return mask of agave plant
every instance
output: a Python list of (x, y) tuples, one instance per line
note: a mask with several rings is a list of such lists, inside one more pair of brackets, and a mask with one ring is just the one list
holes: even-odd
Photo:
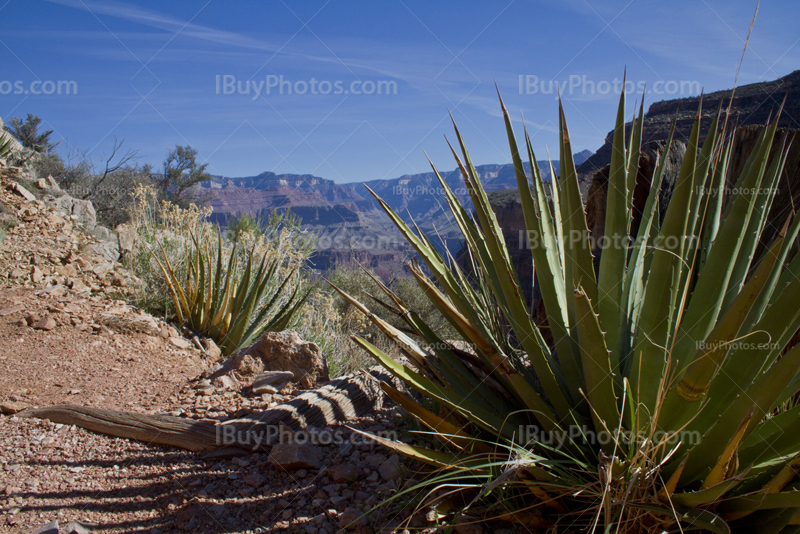
[[(416, 233), (376, 195), (378, 201), (427, 266), (413, 262), (406, 267), (472, 350), (463, 351), (441, 338), (384, 286), (394, 310), (405, 320), (411, 335), (384, 322), (353, 298), (341, 292), (399, 346), (408, 360), (394, 361), (363, 338), (353, 338), (382, 365), (428, 401), (382, 384), (384, 391), (422, 423), (444, 445), (439, 449), (374, 438), (388, 447), (442, 470), (425, 483), (444, 514), (458, 501), (459, 508), (554, 531), (633, 532), (700, 530), (715, 532), (800, 532), (800, 478), (800, 407), (780, 410), (800, 387), (800, 346), (785, 350), (800, 325), (800, 255), (789, 256), (800, 227), (800, 217), (788, 221), (760, 258), (755, 256), (785, 160), (786, 137), (775, 143), (777, 120), (765, 127), (740, 176), (727, 177), (732, 143), (718, 111), (701, 145), (699, 109), (667, 211), (659, 215), (657, 206), (667, 158), (662, 156), (653, 177), (637, 236), (629, 236), (642, 137), (643, 105), (638, 108), (626, 143), (625, 94), (620, 97), (613, 142), (602, 253), (597, 274), (564, 112), (559, 102), (560, 173), (552, 173), (549, 197), (526, 130), (523, 145), (533, 176), (530, 185), (507, 110), (500, 99), (535, 268), (553, 342), (550, 347), (527, 307), (501, 231), (458, 128), (454, 124), (460, 155), (450, 146), (474, 205), (473, 220), (431, 163), (476, 270), (476, 280), (417, 228)], [(731, 179), (737, 186), (725, 203), (722, 190)], [(663, 153), (670, 151), (675, 125)]]
[(251, 343), (266, 331), (283, 331), (306, 300), (311, 290), (300, 295), (302, 284), (296, 282), (295, 269), (288, 273), (280, 273), (281, 257), (267, 263), (267, 251), (260, 259), (254, 258), (255, 246), (246, 252), (246, 265), (240, 273), (237, 253), (238, 241), (234, 242), (227, 261), (223, 260), (224, 248), (219, 230), (215, 261), (207, 242), (203, 247), (192, 234), (192, 247), (187, 259), (185, 279), (177, 275), (162, 246), (162, 259), (153, 254), (163, 274), (171, 295), (179, 322), (187, 324), (190, 329), (215, 341), (225, 356)]
[(0, 158), (6, 158), (10, 154), (12, 145), (14, 140), (11, 135), (5, 132), (0, 131)]

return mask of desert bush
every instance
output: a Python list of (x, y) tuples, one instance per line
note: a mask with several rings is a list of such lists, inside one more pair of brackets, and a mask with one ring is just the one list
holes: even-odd
[(50, 142), (50, 137), (54, 130), (46, 130), (40, 134), (38, 129), (42, 119), (29, 113), (24, 123), (19, 117), (12, 117), (10, 120), (10, 125), (6, 125), (6, 130), (18, 140), (24, 148), (28, 148), (37, 153), (51, 153), (57, 144)]
[(151, 253), (154, 248), (162, 247), (166, 258), (175, 266), (180, 276), (186, 277), (185, 266), (190, 253), (189, 243), (193, 234), (201, 240), (209, 240), (215, 237), (214, 228), (205, 221), (211, 212), (211, 208), (200, 208), (193, 206), (184, 209), (167, 202), (159, 200), (158, 192), (154, 186), (138, 184), (134, 190), (131, 204), (127, 211), (129, 218), (128, 224), (133, 234), (133, 252), (124, 258), (125, 265), (134, 271), (143, 283), (135, 289), (135, 299), (138, 305), (154, 313), (168, 315), (175, 312), (167, 283), (157, 263)]
[[(550, 532), (795, 532), (800, 518), (800, 482), (796, 475), (800, 459), (800, 407), (786, 407), (800, 380), (800, 345), (783, 352), (800, 326), (800, 255), (788, 255), (800, 231), (800, 216), (789, 220), (761, 258), (754, 256), (785, 161), (787, 138), (775, 141), (777, 119), (763, 131), (725, 206), (721, 199), (732, 145), (718, 113), (701, 145), (699, 109), (680, 171), (662, 223), (655, 212), (665, 162), (657, 168), (637, 236), (629, 236), (644, 113), (641, 106), (627, 142), (622, 92), (613, 139), (603, 249), (597, 274), (563, 109), (559, 106), (560, 172), (554, 183), (552, 213), (527, 132), (522, 147), (534, 170), (533, 187), (528, 182), (509, 115), (501, 103), (524, 216), (554, 346), (549, 348), (521, 296), (519, 283), (497, 221), (457, 127), (458, 155), (454, 152), (475, 209), (474, 222), (435, 169), (454, 219), (486, 284), (471, 284), (457, 265), (444, 261), (426, 236), (416, 234), (376, 195), (379, 203), (419, 254), (430, 275), (413, 263), (408, 268), (432, 302), (471, 346), (472, 354), (447, 343), (388, 288), (384, 288), (413, 337), (381, 320), (357, 299), (345, 296), (406, 354), (409, 363), (395, 360), (363, 337), (354, 338), (376, 360), (418, 392), (447, 409), (438, 413), (383, 383), (384, 390), (429, 429), (444, 446), (438, 450), (373, 437), (392, 449), (441, 469), (427, 483), (426, 505), (437, 501), (444, 516), (455, 521), (463, 513), (503, 519)], [(512, 331), (515, 344), (509, 349), (495, 331), (494, 314), (481, 303), (496, 301), (505, 327)], [(769, 158), (772, 143), (779, 143), (778, 157)]]
[(176, 145), (174, 149), (170, 149), (163, 163), (163, 174), (152, 174), (152, 179), (158, 190), (161, 198), (183, 208), (193, 205), (204, 205), (210, 200), (211, 194), (202, 191), (196, 184), (211, 179), (211, 175), (207, 171), (208, 164), (202, 164), (197, 162), (198, 151), (190, 146), (182, 146)]

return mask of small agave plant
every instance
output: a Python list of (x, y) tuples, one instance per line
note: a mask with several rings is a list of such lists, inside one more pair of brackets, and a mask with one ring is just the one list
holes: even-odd
[(12, 146), (14, 140), (10, 134), (0, 130), (0, 158), (6, 158), (11, 152)]
[(261, 258), (255, 257), (255, 246), (246, 252), (246, 266), (240, 272), (237, 257), (238, 242), (234, 242), (226, 263), (223, 258), (223, 245), (219, 229), (215, 258), (206, 242), (204, 247), (193, 234), (185, 279), (177, 275), (162, 246), (160, 258), (151, 251), (161, 270), (173, 300), (178, 322), (186, 325), (192, 330), (215, 341), (225, 356), (244, 346), (249, 345), (265, 332), (284, 330), (309, 296), (311, 289), (300, 295), (301, 284), (295, 283), (293, 288), (291, 282), (296, 281), (295, 270), (283, 275), (279, 269), (282, 258), (277, 258), (268, 263), (266, 251)]
[(596, 274), (563, 106), (559, 106), (560, 174), (551, 181), (552, 208), (526, 130), (524, 148), (534, 177), (530, 186), (509, 116), (500, 100), (532, 253), (553, 342), (549, 347), (526, 304), (501, 231), (457, 126), (455, 132), (461, 155), (451, 148), (474, 205), (474, 221), (433, 166), (473, 264), (471, 274), (441, 254), (428, 236), (413, 230), (376, 195), (378, 201), (428, 268), (412, 261), (407, 267), (431, 300), (470, 346), (465, 352), (439, 336), (386, 287), (382, 288), (409, 328), (404, 332), (379, 319), (358, 301), (339, 291), (398, 345), (406, 359), (396, 362), (362, 337), (354, 340), (418, 395), (405, 395), (384, 382), (384, 391), (425, 426), (442, 446), (431, 448), (373, 437), (385, 446), (440, 469), (424, 485), (443, 517), (458, 519), (460, 514), (508, 520), (549, 532), (800, 532), (800, 408), (787, 403), (800, 388), (800, 346), (785, 350), (800, 324), (800, 256), (790, 252), (800, 229), (800, 217), (789, 220), (759, 258), (756, 253), (785, 160), (786, 138), (776, 141), (777, 119), (763, 130), (723, 210), (723, 195), (733, 145), (718, 112), (701, 146), (699, 110), (668, 208), (661, 218), (657, 206), (667, 158), (660, 158), (636, 237), (629, 239), (643, 122), (641, 105), (626, 144), (624, 92), (617, 113), (610, 170), (603, 251)]

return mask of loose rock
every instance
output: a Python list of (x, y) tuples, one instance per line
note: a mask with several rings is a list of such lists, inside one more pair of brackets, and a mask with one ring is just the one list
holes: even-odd
[(278, 443), (272, 447), (269, 457), (269, 461), (278, 469), (286, 471), (294, 470), (303, 468), (312, 469), (319, 469), (322, 464), (322, 453), (317, 447), (308, 443)]

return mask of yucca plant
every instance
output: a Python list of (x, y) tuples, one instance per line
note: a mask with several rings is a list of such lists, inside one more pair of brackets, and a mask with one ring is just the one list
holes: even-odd
[(163, 274), (171, 295), (179, 322), (187, 324), (190, 329), (215, 341), (225, 356), (251, 343), (265, 332), (284, 330), (309, 296), (310, 288), (301, 294), (302, 284), (297, 281), (296, 268), (285, 274), (280, 269), (282, 258), (278, 257), (268, 262), (268, 250), (259, 258), (254, 258), (256, 244), (245, 253), (246, 263), (241, 273), (237, 253), (238, 241), (234, 241), (226, 262), (221, 234), (218, 229), (215, 260), (206, 242), (204, 247), (193, 234), (190, 253), (187, 257), (186, 278), (177, 275), (165, 252), (161, 247), (161, 258), (153, 254)]
[[(549, 347), (521, 296), (522, 291), (499, 226), (455, 122), (460, 155), (451, 147), (474, 205), (473, 220), (433, 166), (478, 278), (441, 254), (427, 235), (413, 230), (379, 198), (375, 197), (428, 268), (413, 262), (406, 267), (473, 351), (463, 351), (441, 338), (384, 286), (384, 291), (413, 336), (390, 326), (353, 298), (343, 294), (399, 345), (408, 360), (394, 361), (365, 339), (353, 338), (384, 367), (429, 401), (424, 402), (383, 383), (384, 392), (424, 424), (443, 446), (435, 449), (373, 437), (388, 447), (442, 470), (425, 483), (443, 515), (467, 512), (477, 516), (506, 519), (552, 532), (791, 532), (800, 531), (800, 485), (800, 406), (775, 414), (800, 387), (800, 346), (784, 350), (800, 325), (800, 255), (789, 256), (800, 227), (800, 216), (788, 221), (762, 256), (754, 257), (785, 161), (786, 137), (771, 157), (778, 120), (765, 127), (727, 202), (722, 201), (732, 146), (718, 111), (701, 145), (699, 109), (666, 214), (656, 213), (667, 158), (662, 156), (653, 179), (637, 236), (629, 237), (642, 134), (643, 103), (625, 140), (625, 93), (620, 98), (613, 141), (604, 236), (598, 274), (595, 269), (564, 110), (559, 102), (560, 172), (550, 183), (552, 208), (526, 130), (523, 146), (533, 174), (530, 186), (507, 110), (500, 99), (533, 259), (554, 344)], [(663, 155), (673, 143), (674, 126)]]
[(12, 145), (14, 140), (12, 136), (6, 132), (0, 131), (0, 158), (6, 158), (10, 154)]

